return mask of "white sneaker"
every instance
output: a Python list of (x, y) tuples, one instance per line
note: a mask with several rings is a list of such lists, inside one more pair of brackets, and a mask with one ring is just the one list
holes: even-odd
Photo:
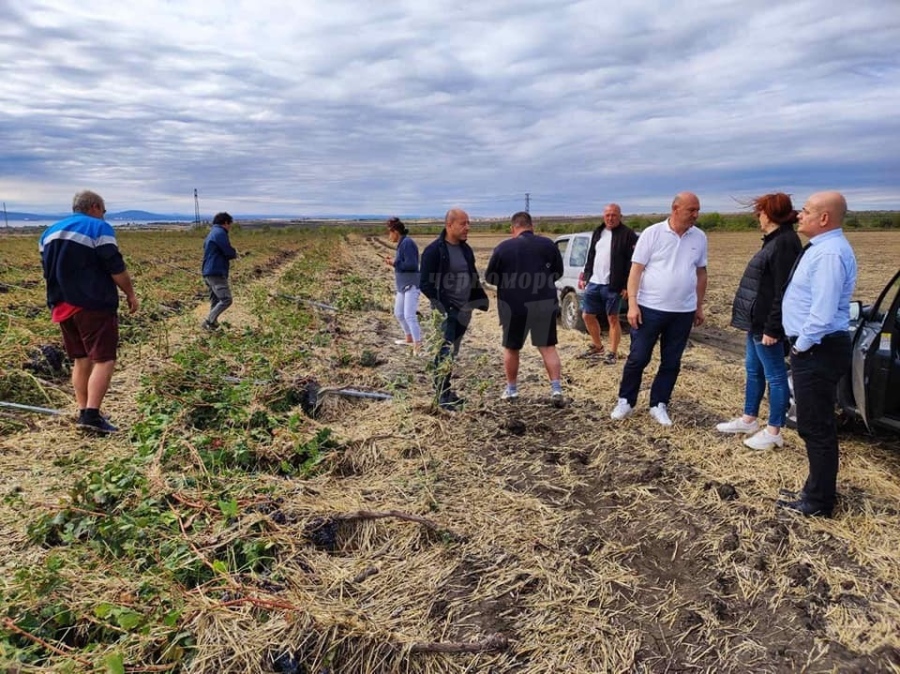
[(619, 398), (616, 406), (610, 415), (612, 419), (617, 420), (623, 419), (632, 415), (634, 410), (632, 406), (628, 403), (627, 399)]
[(500, 398), (504, 400), (511, 399), (515, 399), (519, 397), (518, 390), (510, 390), (509, 388), (505, 388)]
[(755, 419), (750, 422), (744, 422), (742, 417), (738, 417), (727, 422), (718, 423), (716, 427), (717, 432), (735, 434), (747, 434), (756, 432), (759, 428), (759, 422)]
[(654, 407), (650, 407), (650, 414), (660, 425), (667, 426), (673, 425), (673, 423), (669, 417), (667, 411), (667, 405), (663, 403), (659, 403)]
[(766, 450), (783, 447), (784, 441), (781, 433), (774, 435), (769, 433), (765, 427), (757, 433), (745, 439), (743, 444), (751, 449), (762, 450)]

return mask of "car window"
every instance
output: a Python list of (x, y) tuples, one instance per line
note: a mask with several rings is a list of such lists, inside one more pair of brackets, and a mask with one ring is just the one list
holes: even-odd
[(882, 322), (890, 308), (900, 294), (900, 273), (898, 273), (889, 285), (882, 293), (868, 315), (877, 320)]
[(560, 240), (556, 242), (557, 247), (564, 262), (566, 261), (566, 252), (568, 248), (569, 239), (563, 239), (565, 240)]
[(587, 237), (580, 236), (573, 239), (571, 246), (571, 253), (570, 266), (577, 267), (583, 268), (586, 262), (590, 241)]

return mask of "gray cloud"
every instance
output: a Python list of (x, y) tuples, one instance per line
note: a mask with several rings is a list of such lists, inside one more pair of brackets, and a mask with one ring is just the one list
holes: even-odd
[(734, 209), (734, 199), (777, 188), (800, 195), (825, 187), (847, 190), (853, 208), (900, 208), (897, 184), (900, 94), (900, 9), (895, 0), (859, 0), (848, 10), (843, 0), (790, 0), (768, 7), (739, 0), (608, 2), (487, 1), (373, 4), (362, 0), (300, 3), (226, 0), (213, 6), (199, 0), (169, 3), (136, 0), (124, 7), (107, 0), (84, 0), (77, 10), (63, 0), (24, 0), (0, 10), (0, 195), (17, 210), (64, 210), (76, 188), (91, 186), (122, 207), (191, 212), (194, 187), (212, 210), (285, 214), (359, 212), (438, 214), (451, 204), (467, 205), (474, 214), (505, 214), (522, 205), (529, 191), (535, 213), (597, 213), (606, 201), (617, 200), (626, 211), (664, 211), (673, 193), (686, 188), (699, 192), (705, 209)]

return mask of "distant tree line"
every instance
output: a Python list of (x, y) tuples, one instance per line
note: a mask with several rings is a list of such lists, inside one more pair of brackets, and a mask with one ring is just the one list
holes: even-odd
[[(737, 231), (756, 230), (759, 222), (751, 212), (729, 213), (710, 212), (701, 214), (698, 220), (698, 226), (705, 231)], [(900, 231), (900, 211), (851, 211), (845, 220), (845, 227), (849, 229), (895, 229)], [(598, 218), (551, 218), (535, 218), (535, 227), (541, 231), (552, 233), (568, 233), (592, 229), (603, 221)], [(623, 217), (623, 223), (638, 232), (649, 226), (666, 218), (667, 214), (627, 215)], [(489, 224), (489, 229), (496, 231), (508, 229), (508, 222), (503, 221)]]

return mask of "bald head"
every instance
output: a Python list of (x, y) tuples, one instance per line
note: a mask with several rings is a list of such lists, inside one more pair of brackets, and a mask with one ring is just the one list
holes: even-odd
[(457, 208), (453, 208), (448, 210), (445, 216), (445, 221), (446, 241), (453, 245), (457, 245), (462, 241), (466, 241), (469, 229), (469, 216), (464, 210)]
[(828, 191), (815, 194), (810, 198), (815, 198), (830, 215), (834, 219), (842, 224), (847, 212), (847, 203), (845, 198), (841, 193), (834, 191)]
[(799, 215), (799, 221), (798, 232), (810, 238), (835, 229), (841, 228), (848, 209), (845, 197), (841, 193), (834, 191), (826, 191), (813, 194), (808, 199)]
[(671, 211), (669, 222), (672, 229), (679, 233), (683, 233), (695, 225), (699, 216), (700, 208), (700, 204), (698, 196), (691, 192), (681, 192), (675, 196), (672, 202)]

